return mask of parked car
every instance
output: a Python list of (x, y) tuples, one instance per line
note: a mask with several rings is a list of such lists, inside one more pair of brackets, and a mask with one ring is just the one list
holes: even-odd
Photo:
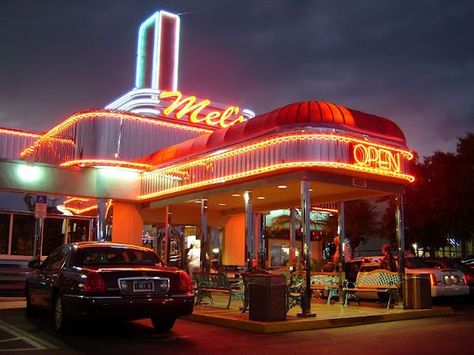
[(173, 267), (167, 267), (152, 249), (123, 244), (111, 243), (81, 242), (63, 245), (50, 254), (42, 264), (37, 261), (30, 262), (29, 266), (34, 268), (34, 272), (27, 278), (25, 289), (28, 315), (33, 315), (38, 308), (51, 311), (54, 317), (54, 328), (58, 331), (66, 330), (73, 318), (91, 319), (98, 318), (124, 320), (150, 318), (155, 328), (160, 331), (171, 330), (177, 317), (192, 314), (194, 299), (191, 279), (187, 273)]
[(473, 254), (461, 259), (461, 261), (462, 263), (467, 266), (471, 268), (472, 269), (474, 269), (474, 254)]
[[(405, 274), (409, 275), (420, 274), (430, 274), (431, 297), (452, 296), (463, 296), (469, 294), (469, 287), (467, 284), (463, 273), (459, 270), (451, 268), (438, 268), (427, 265), (422, 259), (412, 257), (408, 258), (405, 258)], [(356, 263), (351, 268), (360, 271), (371, 271), (380, 268), (381, 262), (384, 256), (371, 256), (367, 257), (355, 258), (350, 263)]]
[(459, 270), (464, 273), (464, 278), (466, 283), (469, 287), (471, 296), (474, 294), (474, 269), (470, 268), (460, 261), (456, 259), (440, 258), (434, 259), (423, 259), (424, 262), (430, 266), (441, 269), (455, 269)]

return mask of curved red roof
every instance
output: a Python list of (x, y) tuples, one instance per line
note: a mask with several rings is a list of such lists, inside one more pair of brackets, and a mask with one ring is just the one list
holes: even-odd
[(259, 136), (279, 130), (301, 127), (330, 128), (365, 134), (375, 137), (393, 141), (398, 144), (406, 145), (405, 136), (399, 127), (389, 119), (346, 108), (347, 107), (325, 102), (307, 101), (287, 105), (269, 112), (257, 116), (247, 121), (239, 123), (229, 127), (216, 130), (209, 135), (203, 135), (167, 148), (158, 151), (145, 158), (149, 163), (154, 166), (189, 156), (215, 150)]

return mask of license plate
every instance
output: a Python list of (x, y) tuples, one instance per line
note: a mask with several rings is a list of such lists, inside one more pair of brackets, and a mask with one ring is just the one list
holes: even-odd
[(133, 284), (133, 292), (138, 292), (136, 293), (145, 292), (153, 292), (154, 290), (154, 285), (153, 281), (134, 281)]

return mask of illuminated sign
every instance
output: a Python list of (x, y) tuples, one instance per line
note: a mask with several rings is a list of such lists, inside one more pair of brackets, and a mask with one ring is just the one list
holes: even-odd
[[(165, 99), (174, 98), (174, 100), (164, 109), (163, 114), (178, 119), (187, 116), (190, 122), (204, 124), (215, 127), (228, 127), (236, 123), (245, 121), (244, 115), (240, 114), (240, 109), (235, 106), (230, 106), (222, 111), (218, 110), (207, 110), (212, 102), (207, 99), (199, 101), (195, 96), (190, 96), (183, 98), (182, 94), (178, 91), (164, 91), (160, 93), (160, 99)], [(202, 113), (203, 109), (206, 113)]]
[(353, 160), (354, 164), (362, 167), (369, 168), (397, 173), (401, 173), (402, 169), (401, 164), (401, 152), (373, 145), (367, 145), (360, 143), (352, 145)]

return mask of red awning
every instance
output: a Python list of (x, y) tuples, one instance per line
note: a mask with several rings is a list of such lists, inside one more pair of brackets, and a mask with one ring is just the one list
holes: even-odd
[(255, 137), (299, 127), (329, 128), (351, 132), (361, 133), (376, 138), (392, 141), (398, 145), (406, 145), (405, 136), (399, 127), (393, 122), (386, 118), (381, 117), (346, 108), (332, 103), (313, 101), (293, 103), (255, 117), (249, 120), (229, 127), (216, 130), (209, 135), (203, 135), (153, 153), (144, 159), (149, 164), (155, 166), (183, 158), (223, 148)]

